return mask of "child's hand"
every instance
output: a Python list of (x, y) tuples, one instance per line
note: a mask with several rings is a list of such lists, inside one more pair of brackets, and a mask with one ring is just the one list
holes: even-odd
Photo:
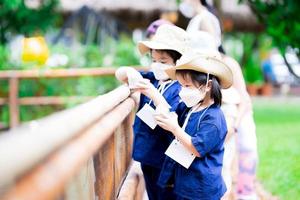
[(173, 133), (180, 127), (178, 124), (177, 117), (178, 117), (176, 113), (174, 112), (160, 112), (154, 115), (156, 121), (158, 125), (164, 129), (169, 131)]
[(141, 79), (143, 80), (139, 80), (135, 85), (135, 89), (132, 91), (138, 91), (145, 95), (146, 96), (150, 98), (152, 98), (157, 90), (150, 81), (151, 80), (145, 79)]
[(141, 74), (136, 70), (132, 68), (128, 68), (127, 72), (126, 70), (128, 81), (128, 85), (130, 89), (132, 89), (136, 88), (136, 84), (140, 81), (144, 79), (143, 78)]
[(170, 107), (166, 100), (165, 99), (160, 93), (148, 79), (142, 79), (136, 83), (135, 89), (131, 90), (134, 92), (136, 91), (140, 92), (152, 100), (156, 106), (160, 104), (162, 104), (166, 107), (168, 108)]
[(143, 79), (142, 75), (135, 69), (131, 67), (121, 66), (123, 67), (118, 68), (115, 73), (116, 78), (120, 81), (124, 83), (127, 83), (130, 89), (131, 89), (135, 88), (135, 84), (139, 81)]

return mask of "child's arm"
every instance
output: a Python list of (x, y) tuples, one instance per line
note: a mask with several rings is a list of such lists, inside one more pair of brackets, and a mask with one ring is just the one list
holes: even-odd
[(195, 147), (192, 142), (192, 140), (191, 136), (186, 133), (179, 125), (177, 120), (177, 116), (176, 113), (162, 113), (160, 114), (155, 116), (155, 118), (159, 126), (160, 126), (166, 130), (170, 131), (186, 148), (196, 156), (198, 157), (202, 156), (200, 154)]
[(169, 105), (161, 93), (153, 86), (148, 79), (143, 79), (139, 81), (135, 84), (135, 90), (140, 92), (152, 100), (155, 105), (155, 106), (160, 108), (160, 110), (169, 110)]
[(160, 126), (166, 130), (170, 131), (174, 136), (178, 138), (180, 142), (192, 152), (195, 156), (200, 157), (200, 155), (192, 143), (192, 141), (191, 136), (186, 133), (179, 125), (177, 120), (177, 116), (175, 112), (170, 113), (169, 110), (169, 105), (165, 99), (151, 83), (146, 79), (144, 79), (141, 81), (136, 85), (138, 89), (136, 89), (152, 100), (156, 106), (156, 109), (157, 113), (155, 116), (155, 118), (159, 126)]

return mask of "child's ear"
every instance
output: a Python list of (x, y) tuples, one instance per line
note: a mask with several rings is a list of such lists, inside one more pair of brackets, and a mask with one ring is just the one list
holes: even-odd
[(212, 86), (212, 80), (209, 80), (208, 82), (207, 89), (206, 87), (205, 91), (208, 92), (211, 90)]

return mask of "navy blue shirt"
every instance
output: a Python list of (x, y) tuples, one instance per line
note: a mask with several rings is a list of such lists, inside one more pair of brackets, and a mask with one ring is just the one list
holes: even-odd
[[(155, 129), (152, 129), (138, 117), (135, 117), (135, 121), (133, 126), (134, 130), (133, 153), (132, 155), (134, 160), (141, 162), (143, 164), (149, 165), (160, 169), (166, 157), (164, 153), (173, 139), (173, 135), (169, 132), (163, 129), (157, 125)], [(170, 106), (172, 111), (176, 110), (179, 103), (180, 98), (178, 94), (180, 92), (181, 88), (180, 84), (176, 81), (173, 81), (164, 87), (169, 87), (162, 94)], [(141, 74), (144, 78), (149, 79), (152, 84), (157, 88), (159, 87), (159, 81), (155, 79), (153, 72), (141, 72)], [(140, 110), (145, 104), (150, 102), (150, 99), (144, 95), (141, 94), (138, 110)], [(149, 105), (155, 109), (155, 106), (152, 101)]]
[[(205, 109), (197, 112), (192, 113), (188, 121), (185, 131), (187, 133), (192, 137), (192, 142), (199, 153), (201, 157), (196, 157), (188, 170), (175, 161), (168, 157), (166, 157), (158, 182), (159, 185), (163, 187), (170, 184), (174, 184), (174, 192), (180, 196), (185, 198), (199, 200), (219, 200), (226, 191), (226, 187), (221, 175), (224, 149), (223, 144), (226, 136), (227, 130), (226, 122), (223, 114), (219, 106), (213, 103), (206, 111)], [(179, 125), (182, 126), (187, 115), (190, 109), (182, 102), (178, 106), (177, 110)]]

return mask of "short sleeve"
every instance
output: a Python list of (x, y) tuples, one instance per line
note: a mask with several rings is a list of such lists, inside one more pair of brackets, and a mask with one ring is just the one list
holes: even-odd
[(198, 133), (193, 136), (192, 137), (192, 143), (196, 149), (199, 153), (201, 157), (205, 156), (205, 155), (213, 150), (224, 138), (222, 138), (218, 129), (214, 124), (206, 123), (202, 123)]
[(139, 72), (142, 76), (144, 78), (152, 80), (154, 77), (155, 79), (153, 72), (145, 71), (139, 71)]

